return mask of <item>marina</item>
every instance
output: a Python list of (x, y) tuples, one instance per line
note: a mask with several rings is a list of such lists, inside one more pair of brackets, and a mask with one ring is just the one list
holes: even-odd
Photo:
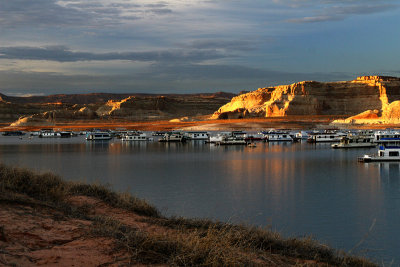
[[(29, 138), (27, 133), (21, 140), (18, 136), (0, 136), (0, 158), (3, 163), (43, 171), (52, 171), (69, 180), (93, 183), (109, 184), (117, 191), (127, 191), (152, 203), (167, 215), (207, 218), (238, 223), (272, 227), (287, 236), (301, 236), (307, 233), (327, 244), (349, 250), (355, 246), (369, 230), (374, 219), (376, 223), (368, 239), (354, 252), (372, 257), (388, 262), (394, 259), (399, 262), (398, 254), (400, 233), (398, 227), (399, 222), (396, 213), (391, 211), (400, 210), (400, 203), (392, 200), (400, 197), (400, 162), (372, 162), (360, 164), (356, 160), (362, 155), (376, 153), (377, 148), (363, 148), (344, 150), (331, 149), (331, 143), (310, 144), (306, 142), (254, 142), (255, 148), (244, 145), (231, 145), (217, 146), (204, 140), (194, 141), (163, 143), (156, 140), (145, 142), (128, 142), (115, 138), (105, 142), (94, 142), (85, 140), (85, 134), (70, 138)], [(212, 132), (210, 136), (216, 136), (221, 132)], [(143, 132), (150, 136), (152, 132)]]

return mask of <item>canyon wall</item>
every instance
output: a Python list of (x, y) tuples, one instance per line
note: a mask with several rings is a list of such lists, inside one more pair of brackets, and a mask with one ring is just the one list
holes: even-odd
[[(353, 81), (331, 82), (327, 82), (305, 81), (292, 84), (273, 87), (261, 88), (255, 91), (234, 97), (230, 102), (218, 109), (211, 118), (216, 119), (242, 118), (253, 117), (277, 117), (295, 115), (329, 115), (352, 116), (368, 110), (378, 110), (379, 116), (387, 107), (392, 102), (400, 99), (400, 78), (384, 76), (362, 76)], [(392, 116), (397, 112), (391, 112)]]

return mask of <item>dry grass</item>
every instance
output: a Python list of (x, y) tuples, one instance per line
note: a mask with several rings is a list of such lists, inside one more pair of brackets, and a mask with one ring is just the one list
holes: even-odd
[[(0, 201), (9, 201), (29, 203), (33, 205), (43, 205), (53, 208), (67, 216), (77, 218), (84, 218), (92, 222), (90, 235), (113, 238), (116, 245), (114, 249), (127, 252), (132, 263), (155, 264), (163, 264), (181, 266), (264, 266), (286, 266), (290, 265), (307, 266), (311, 265), (322, 266), (377, 266), (365, 259), (347, 255), (321, 244), (309, 238), (282, 238), (278, 233), (256, 227), (250, 227), (242, 225), (235, 225), (207, 220), (163, 217), (156, 209), (144, 201), (126, 194), (118, 194), (103, 186), (66, 182), (59, 177), (50, 173), (40, 174), (28, 170), (8, 167), (0, 164)], [(132, 212), (143, 216), (140, 222), (159, 227), (162, 231), (151, 232), (137, 227), (126, 225), (108, 216), (90, 215), (91, 206), (83, 206), (77, 207), (68, 202), (68, 197), (76, 195), (87, 196), (96, 198), (113, 207)], [(0, 239), (3, 237), (0, 227)]]

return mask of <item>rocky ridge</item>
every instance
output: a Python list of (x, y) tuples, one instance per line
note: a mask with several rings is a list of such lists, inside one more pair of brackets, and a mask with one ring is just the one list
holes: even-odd
[(400, 99), (400, 78), (385, 76), (362, 76), (352, 81), (329, 82), (304, 81), (288, 85), (284, 85), (273, 87), (259, 88), (258, 90), (234, 97), (230, 102), (218, 109), (211, 118), (216, 119), (250, 118), (253, 117), (276, 117), (296, 115), (306, 116), (314, 115), (352, 116), (367, 111), (379, 110), (376, 114), (379, 118), (381, 115), (392, 118), (400, 113), (395, 101)]
[[(58, 95), (43, 97), (29, 98), (34, 103), (27, 103), (27, 99), (19, 99), (9, 102), (14, 99), (3, 95), (1, 97), (8, 100), (0, 103), (0, 119), (6, 122), (11, 122), (11, 127), (27, 126), (54, 125), (60, 122), (94, 120), (125, 120), (138, 121), (161, 120), (169, 120), (177, 118), (201, 116), (212, 114), (217, 108), (226, 103), (235, 95), (223, 92), (211, 94), (191, 94), (185, 95), (171, 94), (165, 95), (133, 94), (129, 96), (116, 94), (100, 94), (82, 95), (83, 99), (79, 100), (79, 95)], [(64, 99), (67, 102), (56, 102)], [(107, 100), (99, 103), (100, 100)], [(70, 103), (75, 100), (77, 103)], [(49, 102), (39, 102), (41, 101), (51, 101)]]

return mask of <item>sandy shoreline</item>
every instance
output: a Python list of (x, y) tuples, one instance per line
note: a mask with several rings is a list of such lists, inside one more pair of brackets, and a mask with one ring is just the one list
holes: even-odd
[(6, 124), (0, 124), (0, 131), (14, 130), (29, 131), (33, 131), (42, 129), (67, 130), (77, 131), (95, 129), (133, 129), (145, 131), (159, 131), (174, 130), (197, 131), (219, 131), (240, 130), (255, 131), (265, 129), (292, 129), (296, 130), (319, 129), (345, 128), (354, 129), (374, 129), (399, 128), (400, 125), (396, 124), (386, 125), (382, 124), (374, 125), (370, 124), (360, 125), (333, 125), (329, 124), (336, 118), (325, 116), (292, 116), (290, 117), (258, 118), (244, 119), (218, 120), (201, 120), (181, 122), (161, 121), (144, 121), (140, 122), (128, 121), (81, 121), (65, 122), (43, 125), (11, 127)]

